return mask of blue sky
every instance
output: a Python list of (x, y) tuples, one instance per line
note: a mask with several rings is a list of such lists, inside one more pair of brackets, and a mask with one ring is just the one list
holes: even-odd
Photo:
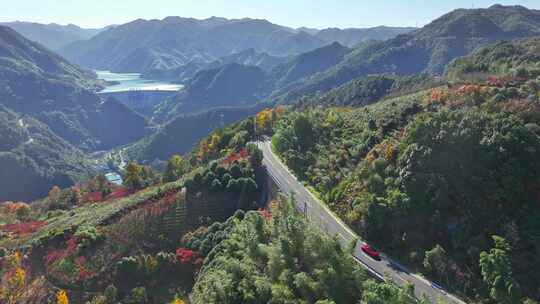
[(370, 1), (360, 0), (2, 0), (10, 3), (2, 6), (0, 21), (12, 21), (16, 20), (46, 23), (56, 22), (62, 24), (72, 23), (85, 27), (99, 27), (111, 24), (119, 24), (128, 22), (138, 18), (151, 19), (175, 16), (202, 18), (213, 16), (232, 18), (247, 17), (265, 19), (278, 24), (294, 27), (304, 26), (320, 28), (333, 27), (367, 27), (380, 25), (399, 26), (421, 26), (449, 11), (456, 8), (487, 7), (497, 3), (508, 5), (521, 5), (531, 8), (540, 9), (540, 0), (505, 1), (469, 0), (374, 0)]

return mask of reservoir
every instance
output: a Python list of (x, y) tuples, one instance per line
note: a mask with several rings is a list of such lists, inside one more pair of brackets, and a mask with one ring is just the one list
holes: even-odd
[(111, 183), (121, 186), (123, 184), (123, 180), (121, 176), (118, 173), (114, 172), (110, 172), (106, 174), (105, 175), (106, 179)]
[(183, 88), (183, 85), (162, 81), (145, 79), (141, 78), (141, 74), (137, 73), (115, 73), (108, 71), (95, 71), (99, 79), (117, 83), (109, 85), (99, 93), (111, 93), (133, 91), (165, 91), (172, 92), (177, 91)]

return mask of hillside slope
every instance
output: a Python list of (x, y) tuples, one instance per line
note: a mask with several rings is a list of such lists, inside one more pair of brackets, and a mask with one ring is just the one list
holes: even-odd
[(25, 201), (34, 199), (45, 194), (55, 185), (67, 187), (84, 178), (89, 176), (93, 171), (84, 153), (56, 135), (44, 124), (28, 116), (22, 116), (1, 106), (0, 107), (0, 168), (0, 201), (13, 200), (20, 200)]
[[(308, 184), (342, 220), (363, 237), (415, 271), (422, 272), (432, 280), (467, 299), (467, 303), (523, 303), (528, 298), (538, 300), (540, 279), (536, 271), (540, 264), (537, 236), (540, 230), (536, 224), (540, 215), (540, 167), (537, 160), (540, 149), (540, 42), (537, 37), (511, 42), (500, 42), (478, 50), (469, 56), (456, 60), (448, 66), (445, 81), (430, 88), (410, 94), (384, 99), (374, 104), (358, 108), (308, 108), (304, 111), (291, 111), (277, 124), (272, 142), (284, 161), (302, 181)], [(335, 92), (333, 104), (337, 99), (348, 96)], [(353, 90), (363, 85), (351, 83)]]
[[(116, 145), (127, 143), (143, 135), (146, 122), (142, 118), (124, 106), (114, 105), (112, 101), (104, 103), (93, 91), (101, 87), (101, 83), (97, 80), (95, 75), (72, 64), (41, 46), (26, 39), (10, 28), (0, 26), (0, 81), (2, 85), (0, 89), (0, 103), (14, 111), (37, 118), (49, 126), (51, 130), (71, 143), (89, 150), (109, 148)], [(115, 136), (103, 131), (103, 126), (113, 127), (117, 132)], [(123, 117), (122, 121), (118, 121), (118, 117)]]
[(197, 73), (186, 85), (185, 89), (161, 104), (155, 113), (154, 120), (161, 122), (169, 120), (181, 114), (195, 113), (210, 110), (214, 108), (225, 107), (229, 107), (250, 106), (260, 101), (269, 92), (271, 88), (268, 75), (260, 68), (253, 66), (247, 66), (234, 63), (212, 69), (204, 70)]
[(325, 70), (340, 62), (352, 49), (347, 48), (336, 42), (330, 44), (314, 50), (295, 56), (286, 62), (274, 68), (271, 72), (271, 77), (275, 79), (277, 87), (284, 87), (291, 83)]
[[(203, 138), (207, 136), (212, 132), (226, 126), (242, 120), (257, 113), (269, 105), (261, 103), (249, 106), (241, 107), (218, 108), (195, 114), (178, 115), (173, 119), (150, 135), (135, 143), (127, 147), (127, 152), (132, 159), (151, 161), (158, 159), (164, 161), (176, 154), (184, 154), (188, 152)], [(238, 137), (245, 140), (242, 136), (248, 134), (239, 134)], [(179, 136), (182, 140), (178, 140)]]
[(144, 135), (147, 123), (144, 118), (114, 100), (103, 100), (93, 92), (102, 86), (92, 73), (84, 70), (72, 64), (38, 44), (28, 40), (9, 28), (0, 25), (0, 106), (5, 113), (10, 113), (2, 122), (2, 128), (7, 133), (2, 133), (0, 139), (0, 150), (4, 167), (0, 181), (0, 199), (34, 199), (45, 194), (54, 185), (68, 186), (93, 170), (87, 164), (81, 151), (94, 151), (100, 149), (107, 149), (138, 140)]

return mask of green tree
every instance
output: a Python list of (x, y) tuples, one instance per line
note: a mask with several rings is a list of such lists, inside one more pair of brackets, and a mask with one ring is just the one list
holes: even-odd
[[(193, 289), (192, 299), (194, 304), (205, 303), (317, 303), (325, 304), (334, 303), (358, 303), (362, 294), (362, 282), (368, 279), (366, 274), (361, 270), (348, 253), (341, 248), (337, 240), (328, 237), (308, 224), (295, 210), (290, 202), (283, 202), (279, 208), (272, 211), (272, 225), (257, 212), (247, 212), (243, 220), (233, 219), (233, 226), (227, 229), (227, 237), (217, 245), (220, 250), (212, 250), (205, 261), (205, 271), (201, 273)], [(391, 285), (390, 289), (397, 289)]]
[(173, 155), (169, 160), (166, 167), (163, 177), (163, 181), (167, 183), (175, 181), (179, 179), (185, 172), (185, 167), (184, 162), (181, 156), (177, 155)]
[(277, 152), (281, 154), (287, 151), (289, 148), (288, 142), (285, 136), (285, 135), (278, 131), (273, 136), (271, 141), (274, 148)]
[(254, 144), (250, 144), (246, 147), (249, 153), (249, 161), (251, 165), (252, 168), (257, 169), (255, 168), (259, 168), (262, 166), (263, 156), (263, 152)]
[(416, 300), (414, 293), (414, 288), (412, 285), (408, 285), (401, 289), (396, 288), (392, 283), (380, 283), (370, 280), (365, 282), (364, 281), (362, 300), (360, 303), (365, 304), (385, 304), (389, 303), (394, 304), (411, 304), (420, 303), (418, 304), (431, 303), (426, 299)]
[(145, 187), (150, 185), (154, 185), (160, 181), (159, 177), (158, 177), (153, 169), (149, 166), (140, 166), (141, 170), (141, 174), (140, 174), (142, 181), (142, 186)]
[(492, 238), (494, 242), (494, 247), (488, 252), (481, 252), (479, 262), (483, 279), (489, 289), (489, 293), (491, 298), (499, 303), (515, 304), (520, 303), (521, 294), (520, 289), (516, 281), (514, 280), (512, 270), (510, 258), (510, 247), (504, 238), (494, 235)]
[(16, 209), (16, 216), (19, 221), (24, 221), (28, 219), (30, 215), (31, 210), (29, 206), (27, 204), (23, 204)]
[(106, 178), (104, 174), (98, 174), (95, 179), (96, 183), (97, 191), (103, 191), (109, 182), (107, 180), (107, 176)]
[(141, 188), (143, 184), (143, 180), (142, 175), (143, 171), (141, 166), (134, 162), (130, 162), (125, 168), (124, 183), (128, 188), (133, 189), (139, 189)]
[(294, 132), (298, 140), (298, 143), (301, 150), (304, 151), (308, 150), (314, 143), (315, 141), (313, 125), (310, 119), (305, 115), (299, 115), (293, 122), (293, 126)]
[(435, 275), (439, 278), (445, 277), (448, 278), (449, 266), (449, 259), (446, 252), (442, 246), (437, 245), (432, 249), (425, 252), (425, 257), (423, 263), (424, 267), (431, 273)]
[(109, 285), (106, 289), (105, 288), (104, 295), (108, 304), (112, 304), (117, 302), (118, 295), (118, 291), (117, 289), (114, 285)]
[(136, 304), (141, 304), (148, 303), (148, 299), (147, 292), (145, 287), (138, 287), (133, 289), (132, 289), (128, 297), (125, 301), (125, 303)]
[(234, 135), (229, 142), (229, 147), (236, 149), (241, 147), (244, 146), (249, 139), (249, 133), (246, 131), (242, 130)]

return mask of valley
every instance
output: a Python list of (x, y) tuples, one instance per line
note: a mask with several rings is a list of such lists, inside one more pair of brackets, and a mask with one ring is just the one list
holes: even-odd
[[(313, 3), (311, 19), (290, 20), (292, 27), (257, 18), (241, 18), (222, 9), (227, 18), (133, 14), (141, 6), (154, 13), (164, 0), (156, 0), (155, 8), (142, 3), (120, 13), (108, 12), (110, 20), (79, 25), (0, 20), (0, 303), (13, 304), (227, 304), (540, 304), (540, 113), (540, 7), (525, 0), (526, 5), (494, 5), (463, 9), (457, 0), (446, 13), (413, 4), (408, 12), (396, 3)], [(368, 24), (403, 24), (399, 26), (331, 28), (317, 17), (317, 6), (326, 7), (328, 20), (353, 20), (344, 15), (337, 19), (331, 13), (346, 13)], [(96, 4), (81, 3), (46, 13), (67, 21), (81, 6), (90, 11)], [(429, 17), (421, 27), (407, 26), (406, 19), (422, 11)], [(270, 1), (263, 6), (279, 15), (289, 14)], [(320, 28), (297, 23), (315, 20)], [(105, 16), (85, 14), (89, 21)], [(374, 19), (368, 12), (382, 8)], [(202, 5), (185, 2), (185, 9)], [(169, 2), (167, 11), (180, 8)], [(217, 4), (203, 11), (219, 9)]]

